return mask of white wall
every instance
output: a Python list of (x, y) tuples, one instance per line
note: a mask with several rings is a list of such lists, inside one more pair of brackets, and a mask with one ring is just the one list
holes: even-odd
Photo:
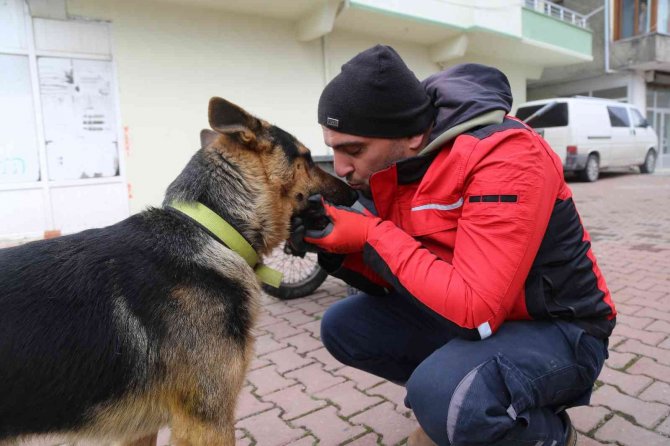
[[(326, 80), (339, 73), (341, 65), (359, 52), (377, 43), (393, 45), (421, 80), (440, 69), (430, 60), (427, 46), (397, 41), (381, 41), (377, 38), (349, 32), (335, 31), (325, 38), (326, 58), (320, 39), (305, 43), (296, 41), (294, 22), (162, 2), (123, 0), (68, 0), (68, 14), (112, 21), (113, 53), (118, 72), (122, 124), (129, 128), (130, 150), (127, 159), (127, 178), (132, 188), (131, 211), (136, 212), (148, 205), (160, 205), (165, 189), (199, 146), (198, 136), (200, 129), (208, 126), (206, 113), (209, 97), (218, 95), (237, 103), (256, 115), (282, 127), (295, 135), (317, 155), (328, 155), (316, 118), (317, 101)], [(515, 96), (525, 98), (525, 75), (517, 66), (502, 67), (510, 78)]]

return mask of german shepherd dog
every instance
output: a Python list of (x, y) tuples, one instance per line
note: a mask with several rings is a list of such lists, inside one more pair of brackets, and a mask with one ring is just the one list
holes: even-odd
[(235, 228), (261, 257), (288, 238), (290, 219), (306, 207), (309, 195), (320, 193), (333, 202), (347, 204), (353, 197), (347, 185), (316, 167), (307, 148), (285, 131), (256, 118), (222, 98), (211, 98), (209, 105), (210, 130), (201, 131), (202, 146), (167, 190), (163, 208), (150, 208), (112, 226), (0, 250), (0, 445), (15, 444), (33, 435), (48, 434), (70, 441), (85, 439), (131, 443), (170, 424), (175, 445), (234, 445), (234, 406), (254, 351), (252, 332), (261, 290), (253, 268), (204, 226), (168, 205), (175, 202), (201, 203)]

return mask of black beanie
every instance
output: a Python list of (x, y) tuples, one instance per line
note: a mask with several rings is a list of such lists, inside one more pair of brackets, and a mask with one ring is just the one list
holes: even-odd
[(405, 64), (396, 51), (389, 46), (377, 45), (360, 53), (342, 66), (341, 72), (328, 83), (321, 95), (318, 106), (318, 121), (321, 125), (339, 132), (359, 136), (389, 138), (407, 137), (420, 134), (426, 131), (435, 118), (435, 111), (424, 88), (414, 74)]

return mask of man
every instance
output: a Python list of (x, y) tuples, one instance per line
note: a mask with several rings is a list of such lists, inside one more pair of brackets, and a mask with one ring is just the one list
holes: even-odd
[(325, 88), (319, 102), (318, 116), (326, 144), (334, 149), (334, 171), (359, 192), (366, 210), (338, 207), (319, 201), (331, 223), (324, 229), (308, 227), (304, 240), (318, 248), (322, 266), (364, 292), (333, 304), (322, 320), (323, 343), (338, 361), (406, 386), (406, 405), (414, 411), (421, 427), (409, 437), (409, 445), (574, 445), (577, 437), (564, 408), (588, 403), (592, 387), (607, 356), (607, 339), (614, 327), (616, 311), (562, 174), (562, 164), (544, 140), (522, 122), (508, 117), (512, 100), (509, 83), (499, 70), (478, 64), (463, 64), (436, 74), (420, 83), (392, 48), (378, 45), (355, 56)]

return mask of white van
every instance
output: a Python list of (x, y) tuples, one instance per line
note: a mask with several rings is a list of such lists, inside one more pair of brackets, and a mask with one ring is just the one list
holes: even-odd
[(593, 182), (597, 180), (601, 170), (625, 168), (637, 165), (642, 173), (650, 173), (654, 171), (657, 158), (657, 135), (637, 108), (632, 105), (609, 100), (586, 97), (547, 99), (529, 102), (519, 105), (516, 116), (541, 134), (563, 161), (564, 171), (576, 172), (585, 181)]

